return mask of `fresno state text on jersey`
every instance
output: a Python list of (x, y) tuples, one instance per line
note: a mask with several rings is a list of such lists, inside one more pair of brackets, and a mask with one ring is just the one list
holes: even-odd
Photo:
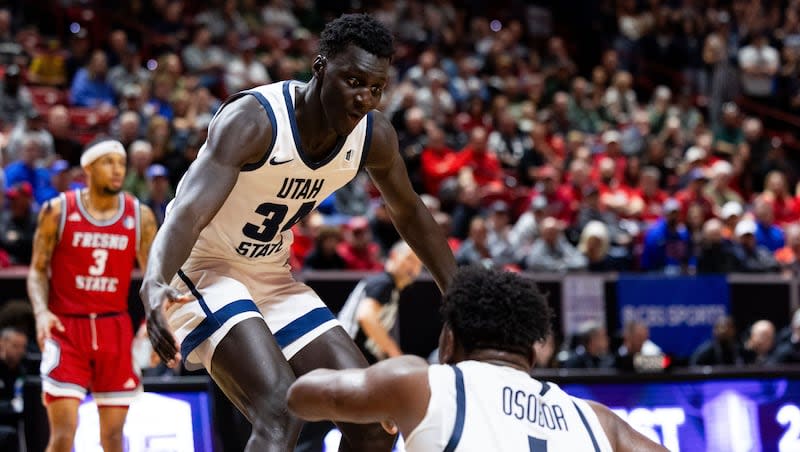
[(119, 194), (119, 209), (113, 217), (104, 221), (96, 220), (88, 214), (80, 199), (80, 192), (76, 190), (61, 195), (62, 206), (59, 241), (54, 250), (51, 265), (52, 274), (49, 301), (50, 309), (55, 313), (82, 314), (126, 311), (129, 286), (138, 246), (139, 228), (139, 207), (137, 199), (125, 194)]

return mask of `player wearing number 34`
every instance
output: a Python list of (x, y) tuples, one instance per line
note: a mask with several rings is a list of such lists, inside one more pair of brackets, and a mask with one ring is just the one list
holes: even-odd
[(83, 151), (80, 162), (87, 176), (87, 188), (64, 193), (46, 202), (40, 211), (33, 249), (33, 257), (27, 281), (28, 292), (36, 318), (37, 339), (42, 352), (41, 370), (43, 397), (50, 422), (48, 452), (72, 451), (80, 401), (91, 391), (98, 407), (102, 447), (107, 452), (123, 451), (122, 431), (129, 404), (141, 390), (138, 374), (133, 367), (131, 346), (133, 338), (132, 324), (128, 314), (128, 297), (131, 274), (136, 258), (142, 267), (146, 266), (148, 253), (156, 230), (156, 222), (152, 211), (129, 194), (121, 192), (126, 170), (126, 152), (119, 141), (101, 139)]
[(385, 360), (367, 369), (338, 370), (317, 370), (299, 378), (288, 391), (289, 410), (308, 421), (326, 419), (354, 422), (381, 422), (388, 431), (402, 431), (407, 452), (536, 452), (559, 451), (582, 452), (663, 452), (667, 450), (638, 433), (604, 406), (570, 396), (554, 384), (532, 378), (530, 374), (535, 360), (534, 344), (548, 335), (552, 314), (545, 299), (532, 280), (512, 273), (476, 267), (460, 268), (444, 296), (441, 309), (444, 324), (439, 343), (440, 365), (429, 366), (422, 358), (407, 356)]
[[(148, 319), (148, 332), (155, 351), (171, 366), (182, 359), (189, 368), (202, 366), (254, 426), (246, 451), (292, 451), (301, 425), (286, 409), (286, 391), (295, 378), (317, 368), (351, 368), (368, 366), (362, 354), (318, 296), (309, 287), (294, 280), (287, 265), (292, 239), (291, 227), (337, 189), (349, 182), (363, 166), (381, 193), (399, 233), (427, 266), (441, 289), (445, 289), (455, 270), (455, 261), (440, 229), (411, 187), (399, 149), (396, 133), (378, 108), (388, 76), (393, 48), (390, 30), (368, 15), (345, 15), (326, 25), (321, 35), (319, 54), (312, 62), (313, 78), (307, 83), (284, 81), (241, 92), (226, 100), (210, 124), (207, 141), (179, 185), (174, 201), (154, 242), (141, 293)], [(390, 451), (393, 440), (378, 424), (362, 425), (339, 425), (344, 435), (343, 450)]]

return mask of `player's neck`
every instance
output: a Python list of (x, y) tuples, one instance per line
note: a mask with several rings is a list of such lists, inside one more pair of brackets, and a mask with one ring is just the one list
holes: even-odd
[(306, 85), (296, 88), (295, 107), (296, 122), (303, 149), (312, 159), (325, 157), (327, 152), (333, 148), (339, 137), (329, 124), (323, 110), (318, 91), (319, 87), (316, 78), (312, 78)]
[(465, 355), (464, 360), (472, 360), (477, 361), (514, 368), (521, 371), (530, 372), (531, 364), (527, 358), (517, 353), (513, 353), (494, 349), (479, 349)]
[(108, 213), (117, 211), (119, 207), (119, 194), (110, 194), (98, 188), (91, 187), (81, 191), (81, 201), (89, 212), (94, 215)]

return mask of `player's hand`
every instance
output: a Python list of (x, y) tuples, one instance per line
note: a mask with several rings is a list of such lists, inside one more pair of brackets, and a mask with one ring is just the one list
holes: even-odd
[(66, 330), (58, 317), (49, 310), (44, 310), (35, 316), (36, 322), (37, 340), (40, 350), (44, 350), (45, 341), (51, 338), (51, 332), (54, 327), (60, 332), (64, 332)]
[(168, 285), (160, 285), (154, 289), (143, 286), (142, 293), (145, 303), (149, 308), (147, 315), (147, 332), (153, 349), (164, 363), (170, 368), (176, 367), (181, 361), (180, 347), (166, 320), (166, 310), (177, 304), (184, 304), (195, 299), (190, 295), (181, 293)]

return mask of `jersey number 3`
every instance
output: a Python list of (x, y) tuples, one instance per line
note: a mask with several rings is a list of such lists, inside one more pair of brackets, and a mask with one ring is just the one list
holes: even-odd
[(256, 213), (264, 217), (261, 225), (256, 225), (248, 222), (242, 229), (243, 234), (249, 238), (258, 241), (266, 243), (271, 242), (279, 231), (282, 232), (288, 230), (314, 209), (316, 201), (310, 201), (302, 204), (296, 213), (284, 224), (283, 223), (288, 211), (288, 207), (282, 204), (268, 203), (261, 203), (255, 210)]
[(528, 438), (529, 442), (530, 452), (547, 452), (547, 441), (542, 439), (536, 438), (529, 436)]

